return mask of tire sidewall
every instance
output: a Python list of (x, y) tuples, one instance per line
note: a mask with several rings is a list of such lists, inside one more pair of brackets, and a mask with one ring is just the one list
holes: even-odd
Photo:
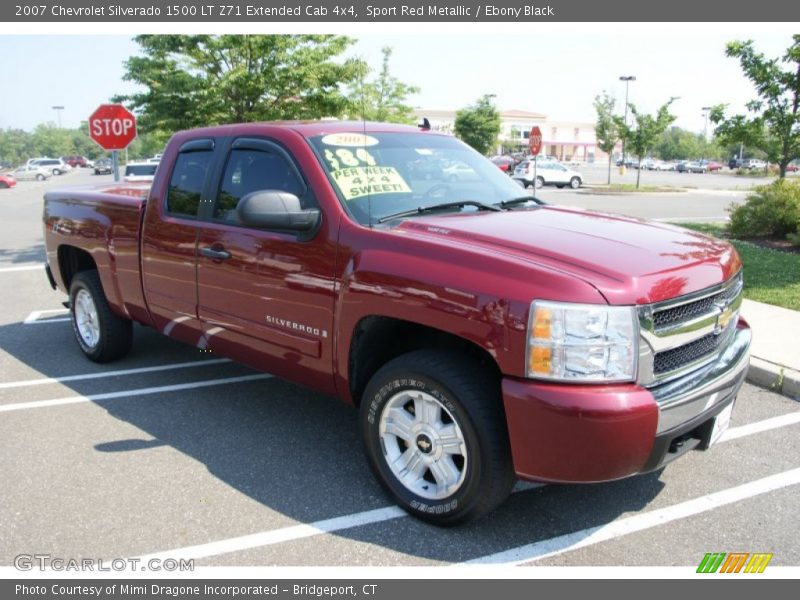
[[(70, 287), (70, 320), (74, 335), (81, 350), (86, 356), (93, 360), (97, 360), (101, 354), (103, 345), (105, 341), (104, 337), (105, 333), (105, 324), (99, 308), (97, 295), (93, 287), (85, 281), (83, 277), (76, 275)], [(87, 291), (90, 295), (94, 304), (98, 320), (98, 325), (99, 335), (97, 343), (94, 347), (88, 346), (83, 339), (78, 328), (75, 313), (76, 300), (77, 294), (82, 290)]]
[[(362, 402), (361, 417), (362, 438), (372, 467), (377, 473), (379, 481), (396, 497), (403, 508), (415, 516), (426, 520), (446, 522), (448, 518), (457, 519), (461, 515), (470, 511), (478, 498), (482, 467), (481, 445), (471, 418), (465, 407), (456, 399), (456, 395), (443, 384), (420, 372), (411, 373), (388, 370), (380, 380), (380, 385), (375, 385), (375, 380), (368, 386)], [(403, 390), (423, 391), (431, 395), (445, 407), (459, 427), (464, 437), (467, 454), (467, 466), (464, 480), (459, 488), (452, 496), (438, 500), (425, 498), (415, 494), (398, 481), (388, 465), (384, 456), (380, 436), (380, 417), (389, 399)]]

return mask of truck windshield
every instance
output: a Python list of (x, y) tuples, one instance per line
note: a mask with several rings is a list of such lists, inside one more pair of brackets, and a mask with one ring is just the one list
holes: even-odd
[(410, 217), (416, 209), (453, 202), (453, 210), (477, 212), (476, 203), (497, 205), (520, 197), (523, 190), (494, 164), (462, 142), (452, 137), (425, 133), (364, 133), (355, 131), (351, 133), (338, 133), (311, 137), (309, 141), (318, 154), (336, 189), (352, 216), (362, 224), (378, 224), (386, 216), (407, 212)]

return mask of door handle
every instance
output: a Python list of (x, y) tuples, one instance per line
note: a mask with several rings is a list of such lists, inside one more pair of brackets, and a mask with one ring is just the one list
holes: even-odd
[(225, 250), (218, 250), (211, 247), (204, 247), (200, 249), (200, 253), (204, 256), (210, 258), (214, 260), (226, 260), (231, 258), (231, 253)]

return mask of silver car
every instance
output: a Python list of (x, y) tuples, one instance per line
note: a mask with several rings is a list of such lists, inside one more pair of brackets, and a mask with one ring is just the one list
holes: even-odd
[(20, 181), (30, 181), (34, 180), (39, 181), (43, 181), (51, 176), (51, 172), (48, 170), (35, 164), (30, 164), (26, 165), (23, 165), (17, 168), (13, 173), (14, 178)]
[(549, 161), (537, 162), (536, 169), (536, 177), (534, 182), (534, 161), (527, 160), (520, 163), (514, 171), (513, 178), (521, 182), (524, 188), (533, 185), (537, 188), (547, 185), (554, 185), (557, 187), (562, 188), (567, 185), (574, 189), (580, 188), (582, 181), (582, 175), (576, 171), (570, 169), (554, 161)]

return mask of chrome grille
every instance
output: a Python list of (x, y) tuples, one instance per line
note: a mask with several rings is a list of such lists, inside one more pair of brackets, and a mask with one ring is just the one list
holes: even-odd
[(654, 386), (699, 368), (713, 361), (727, 346), (735, 333), (742, 296), (743, 283), (740, 272), (725, 283), (669, 301), (639, 307), (640, 331), (643, 342), (640, 346), (639, 374), (638, 382), (646, 386)]

